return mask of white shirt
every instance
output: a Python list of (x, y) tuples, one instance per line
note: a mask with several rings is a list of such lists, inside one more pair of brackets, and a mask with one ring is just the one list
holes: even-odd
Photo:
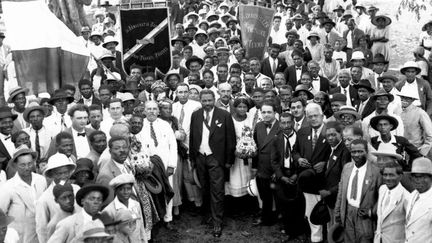
[(345, 95), (346, 95), (347, 100), (346, 101), (346, 105), (351, 106), (352, 106), (351, 98), (350, 96), (349, 87), (350, 87), (348, 84), (348, 86), (344, 88), (343, 87), (339, 87), (341, 88), (341, 93)]
[(6, 234), (4, 239), (4, 243), (18, 243), (20, 238), (18, 232), (14, 229), (10, 227), (7, 227), (7, 229)]
[(271, 57), (269, 57), (269, 61), (271, 69), (273, 73), (274, 74), (275, 74), (278, 66), (278, 58), (275, 58), (275, 59)]
[(324, 122), (320, 127), (316, 129), (312, 128), (312, 139), (315, 135), (316, 132), (316, 137), (319, 137), (323, 128), (324, 124)]
[(126, 167), (124, 163), (119, 163), (114, 160), (112, 160), (112, 161), (120, 171), (123, 174), (131, 174), (131, 173)]
[(271, 29), (270, 36), (272, 39), (272, 43), (275, 43), (281, 45), (287, 42), (287, 38), (285, 36), (286, 31), (284, 30), (285, 26), (281, 26), (280, 25), (279, 30), (276, 31), (273, 27)]
[[(296, 136), (297, 136), (295, 132), (294, 131), (288, 136), (288, 141), (287, 142), (287, 137), (285, 135), (284, 138), (284, 150), (285, 148), (286, 150), (287, 143), (289, 140), (290, 149), (290, 153), (292, 152), (293, 148), (294, 145), (296, 140)], [(290, 168), (292, 156), (291, 154), (288, 158), (284, 158), (284, 168)], [(285, 150), (284, 151), (284, 156), (285, 154)]]
[(86, 136), (84, 128), (82, 132), (79, 133), (84, 133), (85, 135), (85, 136), (78, 136), (78, 131), (72, 128), (72, 135), (74, 140), (76, 155), (77, 153), (77, 159), (81, 158), (85, 158), (89, 153), (90, 152), (90, 148), (87, 137)]
[(318, 75), (317, 77), (312, 79), (312, 85), (313, 89), (317, 91), (317, 92), (320, 91), (320, 78)]
[[(203, 110), (203, 118), (204, 116), (203, 123), (203, 132), (201, 142), (199, 149), (199, 152), (202, 154), (209, 155), (213, 153), (211, 149), (209, 144), (209, 140), (210, 132), (205, 123), (206, 122), (206, 118), (207, 112)], [(214, 108), (210, 111), (209, 111), (208, 115), (209, 127), (211, 127), (211, 123), (213, 115), (214, 109)]]
[(54, 106), (54, 111), (53, 111), (51, 116), (44, 118), (43, 123), (43, 125), (51, 130), (53, 134), (57, 134), (64, 130), (66, 128), (71, 126), (72, 124), (70, 117), (65, 113), (63, 117), (64, 122), (64, 126), (62, 128), (61, 119), (62, 115), (58, 112), (56, 110)]
[(183, 142), (188, 148), (189, 146), (190, 126), (192, 113), (200, 108), (201, 108), (201, 103), (193, 100), (189, 100), (184, 104), (182, 105), (179, 101), (174, 103), (172, 107), (172, 115), (177, 118), (177, 119), (180, 123), (180, 117), (182, 108), (183, 106), (184, 114), (182, 124), (179, 123), (179, 127), (181, 127), (186, 134), (186, 138)]
[[(354, 164), (349, 180), (347, 191), (347, 200), (348, 204), (354, 207), (358, 208), (360, 207), (361, 195), (363, 183), (365, 176), (368, 162), (367, 161), (364, 165), (359, 168), (357, 168)], [(351, 196), (352, 183), (355, 175), (358, 170), (357, 185), (357, 190), (356, 199), (352, 199)]]
[(83, 102), (83, 104), (87, 106), (93, 105), (92, 104), (93, 96), (92, 96), (88, 99), (87, 99), (83, 97), (82, 96)]
[(37, 185), (36, 185), (35, 181), (36, 181), (34, 177), (35, 173), (32, 172), (32, 179), (30, 185), (28, 184), (24, 181), (22, 179), (17, 172), (15, 175), (18, 178), (17, 183), (26, 188), (31, 194), (33, 204), (35, 205), (38, 198), (38, 196), (36, 190)]
[(297, 132), (302, 126), (303, 121), (304, 123), (305, 116), (304, 114), (302, 118), (302, 119), (298, 121), (295, 120), (294, 128)]
[[(55, 135), (53, 135), (52, 131), (48, 129), (44, 126), (42, 126), (42, 128), (38, 131), (40, 150), (40, 158), (45, 158), (46, 156), (52, 140)], [(29, 134), (31, 143), (31, 147), (35, 152), (36, 150), (36, 131), (31, 127), (29, 127), (29, 128), (22, 129)]]
[(301, 78), (302, 72), (302, 66), (299, 67), (295, 66), (296, 70), (296, 76), (298, 82)]
[(418, 89), (418, 85), (416, 79), (411, 83), (410, 83), (406, 81), (404, 86), (403, 87), (404, 91), (406, 91), (415, 96), (416, 100), (414, 100), (413, 105), (420, 107), (421, 107), (420, 99)]
[(379, 144), (377, 151), (394, 151), (396, 154), (396, 151), (397, 147), (392, 143), (396, 143), (396, 139), (394, 135), (391, 135), (391, 138), (389, 142), (385, 142), (383, 141), (381, 136), (378, 136), (377, 141)]
[(6, 148), (11, 158), (12, 156), (13, 158), (14, 150), (15, 152), (15, 147), (12, 141), (11, 140), (11, 136), (5, 136), (4, 134), (0, 133), (0, 139), (3, 144)]
[(353, 41), (351, 37), (352, 33), (351, 29), (350, 31), (349, 29), (347, 33), (347, 39), (346, 37), (347, 41), (347, 48), (353, 49)]
[(81, 210), (82, 213), (83, 223), (82, 225), (86, 225), (85, 224), (90, 222), (94, 220), (93, 219), (92, 216), (88, 214), (85, 210)]

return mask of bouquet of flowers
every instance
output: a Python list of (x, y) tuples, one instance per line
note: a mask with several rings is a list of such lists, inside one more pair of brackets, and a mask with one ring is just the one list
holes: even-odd
[(236, 146), (235, 155), (240, 158), (245, 159), (251, 158), (255, 156), (257, 152), (257, 147), (255, 142), (253, 138), (253, 132), (251, 128), (246, 126), (245, 126), (242, 131), (242, 135), (238, 141)]
[(146, 153), (142, 152), (139, 152), (131, 154), (130, 159), (130, 166), (131, 166), (137, 180), (140, 179), (144, 179), (148, 177), (152, 172), (153, 168), (153, 163), (151, 163), (150, 158)]

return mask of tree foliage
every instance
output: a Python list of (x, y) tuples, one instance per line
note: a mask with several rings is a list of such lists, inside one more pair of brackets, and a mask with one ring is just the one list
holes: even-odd
[(49, 0), (48, 5), (50, 9), (61, 21), (65, 23), (68, 28), (72, 30), (75, 34), (79, 34), (82, 26), (89, 26), (83, 6), (84, 5), (88, 6), (91, 4), (91, 0)]
[(419, 22), (421, 14), (427, 12), (425, 11), (432, 12), (432, 0), (402, 0), (399, 5), (396, 16), (397, 20), (399, 17), (403, 12), (403, 11), (407, 11), (415, 14), (417, 22), (418, 20)]

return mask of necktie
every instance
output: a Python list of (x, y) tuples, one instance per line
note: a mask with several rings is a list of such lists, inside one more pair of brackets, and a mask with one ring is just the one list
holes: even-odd
[(383, 210), (386, 210), (387, 209), (390, 202), (390, 193), (392, 192), (388, 191), (388, 193), (386, 195), (386, 200), (384, 202)]
[(86, 135), (86, 133), (84, 132), (80, 133), (77, 133), (77, 136), (80, 136), (85, 137)]
[(314, 134), (312, 140), (312, 151), (313, 151), (316, 145), (316, 143), (318, 139), (317, 129), (314, 129)]
[(300, 124), (301, 123), (297, 122), (295, 124), (295, 131), (298, 131), (300, 128)]
[(65, 131), (64, 130), (66, 127), (64, 119), (64, 114), (61, 114), (61, 131)]
[(184, 109), (184, 105), (182, 105), (182, 108), (180, 113), (179, 122), (179, 127), (182, 128), (182, 124), (184, 119), (185, 114)]
[(37, 160), (39, 161), (41, 153), (40, 149), (39, 134), (38, 135), (39, 131), (37, 130), (35, 130), (35, 149), (37, 153)]
[(285, 159), (288, 159), (290, 156), (290, 146), (289, 137), (286, 135), (284, 135), (284, 136), (286, 140), (285, 150), (285, 154), (284, 155)]
[(350, 198), (356, 200), (357, 196), (357, 192), (358, 176), (358, 169), (357, 169), (354, 177), (352, 181), (351, 190), (351, 194)]
[(345, 87), (344, 90), (344, 95), (347, 96), (347, 91)]
[(157, 139), (153, 125), (153, 122), (150, 122), (150, 134), (152, 139), (153, 139), (155, 147), (159, 146), (158, 145), (158, 143)]
[(413, 208), (415, 204), (419, 198), (419, 194), (417, 191), (417, 194), (411, 205), (410, 210), (409, 210), (407, 215), (406, 222), (407, 223), (409, 222), (412, 212)]
[(171, 100), (175, 100), (173, 98), (173, 93), (175, 92), (171, 91), (169, 92), (171, 92), (169, 97)]
[(272, 70), (273, 74), (275, 74), (276, 70), (276, 59), (273, 59)]
[(329, 43), (329, 34), (327, 34), (326, 37), (326, 43)]

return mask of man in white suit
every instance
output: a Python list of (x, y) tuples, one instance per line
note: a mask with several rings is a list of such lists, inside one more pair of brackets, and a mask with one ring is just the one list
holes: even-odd
[(38, 154), (24, 145), (16, 151), (11, 161), (15, 164), (17, 171), (14, 177), (7, 181), (0, 189), (1, 193), (0, 200), (0, 209), (4, 211), (9, 216), (14, 217), (15, 220), (10, 224), (10, 227), (14, 228), (18, 233), (20, 237), (19, 243), (26, 243), (30, 242), (35, 243), (39, 242), (36, 234), (35, 211), (35, 202), (41, 195), (47, 187), (46, 179), (42, 176), (32, 172)]
[[(173, 175), (177, 165), (177, 144), (174, 132), (169, 123), (159, 118), (158, 119), (159, 111), (158, 104), (154, 101), (147, 101), (145, 104), (145, 111), (146, 117), (143, 122), (144, 140), (143, 146), (148, 148), (150, 152), (150, 155), (158, 155), (164, 164), (170, 185), (173, 186)], [(166, 213), (163, 217), (167, 229), (172, 229), (170, 223), (172, 220), (172, 213), (173, 203), (171, 199), (166, 206)]]
[(407, 201), (409, 197), (409, 192), (401, 185), (400, 181), (403, 175), (402, 167), (396, 162), (396, 157), (402, 160), (402, 156), (394, 153), (385, 155), (391, 160), (383, 166), (382, 175), (384, 184), (379, 189), (379, 197), (377, 207), (377, 227), (374, 240), (374, 243), (401, 243), (405, 241), (405, 220)]
[(423, 158), (418, 158), (413, 161), (411, 173), (412, 182), (415, 189), (411, 194), (407, 208), (406, 217), (406, 224), (405, 231), (407, 243), (422, 243), (431, 242), (432, 236), (431, 223), (432, 225), (432, 203), (431, 205), (432, 197), (432, 163), (429, 159), (421, 157)]

